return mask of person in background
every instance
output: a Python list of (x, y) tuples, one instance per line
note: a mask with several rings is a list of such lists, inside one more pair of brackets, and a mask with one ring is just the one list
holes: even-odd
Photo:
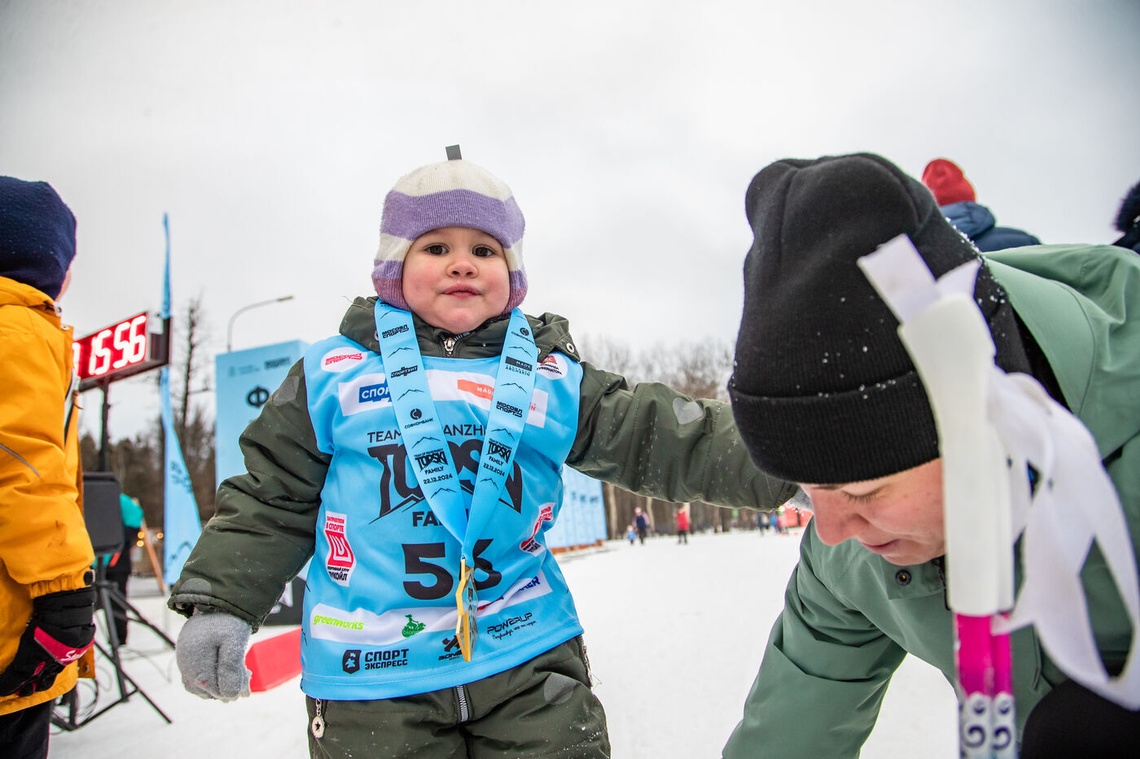
[[(123, 528), (123, 546), (119, 553), (110, 558), (107, 566), (106, 577), (115, 584), (124, 599), (127, 595), (129, 581), (132, 571), (132, 551), (139, 539), (139, 533), (143, 520), (143, 510), (137, 499), (131, 497), (124, 493), (120, 493), (120, 509)], [(128, 619), (125, 609), (118, 605), (112, 603), (116, 633), (119, 644), (126, 644), (128, 637)]]
[(628, 525), (627, 530), (626, 536), (631, 546), (634, 545), (637, 538), (637, 532), (632, 523)]
[(640, 544), (644, 545), (645, 539), (649, 533), (650, 523), (647, 515), (641, 507), (635, 507), (634, 514), (634, 523), (638, 536)]
[[(1003, 371), (1034, 377), (1046, 393), (1084, 424), (1099, 447), (1096, 477), (1107, 474), (1116, 490), (1134, 558), (1140, 535), (1140, 257), (1111, 245), (1052, 245), (994, 252), (983, 256), (950, 225), (925, 187), (879, 155), (860, 154), (776, 161), (755, 175), (744, 205), (755, 238), (744, 267), (744, 304), (729, 392), (739, 431), (759, 469), (798, 484), (810, 499), (814, 515), (802, 533), (799, 558), (740, 721), (723, 752), (726, 757), (855, 757), (872, 729), (892, 674), (909, 652), (940, 669), (950, 682), (956, 682), (953, 618), (946, 601), (943, 484), (938, 432), (923, 383), (897, 331), (900, 324), (857, 265), (859, 260), (900, 235), (907, 235), (936, 279), (964, 264), (979, 264), (972, 294), (996, 346), (995, 364)], [(1013, 684), (1022, 759), (1046, 756), (1140, 757), (1140, 715), (1078, 683), (1048, 656), (1035, 624), (1012, 633)], [(1125, 676), (1133, 630), (1103, 553), (1093, 548), (1074, 586), (1082, 588), (1097, 651), (1109, 676)], [(1065, 521), (1047, 528), (1063, 536), (1074, 514), (1089, 513), (1092, 505), (1076, 502), (1039, 512)], [(1010, 549), (1020, 568), (1027, 559), (1023, 539)], [(1053, 567), (1063, 558), (1049, 554), (1043, 561)], [(1074, 601), (1072, 616), (1087, 616)]]
[(675, 517), (678, 539), (678, 544), (687, 544), (690, 527), (690, 520), (687, 503), (676, 507), (676, 513)]
[(1134, 252), (1140, 253), (1140, 181), (1129, 190), (1123, 199), (1115, 219), (1114, 226), (1123, 235), (1112, 244), (1113, 245), (1130, 249)]
[(726, 402), (691, 400), (658, 383), (629, 387), (624, 379), (580, 361), (565, 319), (551, 314), (530, 318), (519, 309), (528, 289), (522, 262), (523, 216), (508, 185), (478, 165), (457, 159), (421, 167), (400, 179), (385, 199), (372, 277), (378, 297), (355, 299), (341, 323), (340, 334), (313, 344), (240, 438), (248, 473), (226, 480), (219, 489), (216, 516), (207, 524), (170, 595), (170, 608), (189, 616), (177, 640), (177, 658), (185, 688), (202, 697), (229, 700), (249, 693), (244, 644), (309, 558), (304, 606), (301, 688), (306, 697), (311, 756), (608, 757), (609, 741), (604, 711), (591, 686), (581, 627), (569, 589), (544, 539), (562, 509), (562, 464), (646, 496), (761, 507), (786, 500), (796, 488), (760, 474), (747, 457)]
[(942, 212), (953, 226), (972, 240), (980, 251), (987, 252), (1009, 248), (1041, 244), (1038, 238), (1020, 229), (997, 226), (995, 216), (988, 207), (976, 202), (975, 190), (958, 165), (946, 158), (937, 158), (928, 163), (922, 174), (922, 181), (934, 196)]
[(0, 176), (0, 517), (0, 756), (39, 759), (48, 755), (52, 701), (76, 686), (78, 661), (91, 646), (95, 633), (93, 618), (96, 596), (91, 568), (94, 557), (82, 512), (78, 448), (77, 382), (73, 366), (71, 329), (62, 325), (57, 301), (67, 289), (76, 247), (76, 224), (74, 216), (50, 184)]

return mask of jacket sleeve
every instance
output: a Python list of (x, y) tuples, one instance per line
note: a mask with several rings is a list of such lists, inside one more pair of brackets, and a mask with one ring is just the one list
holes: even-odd
[(308, 411), (303, 366), (300, 360), (239, 439), (248, 473), (225, 480), (218, 490), (215, 514), (204, 529), (171, 593), (169, 607), (188, 616), (196, 605), (223, 610), (244, 619), (257, 629), (279, 598), (286, 583), (296, 576), (314, 552), (316, 517), (331, 456), (319, 450)]
[(566, 463), (585, 474), (612, 483), (636, 493), (675, 502), (699, 501), (721, 506), (769, 508), (785, 503), (798, 491), (795, 485), (765, 475), (754, 466), (740, 437), (730, 409), (727, 403), (710, 400), (694, 400), (658, 383), (641, 383), (630, 389), (624, 378), (584, 364), (578, 434)]
[[(80, 504), (74, 467), (69, 465), (65, 439), (65, 402), (71, 381), (70, 342), (62, 332), (55, 335), (37, 333), (32, 323), (25, 324), (0, 323), (0, 369), (3, 373), (0, 413), (0, 568), (10, 581), (25, 587), (28, 598), (84, 587), (84, 576), (94, 559)], [(28, 309), (5, 308), (23, 320)]]
[(722, 754), (725, 759), (768, 757), (787, 759), (826, 757), (857, 757), (876, 721), (890, 678), (905, 656), (904, 650), (875, 627), (866, 617), (837, 598), (817, 574), (812, 562), (813, 548), (819, 543), (811, 525), (803, 534), (800, 559), (787, 588), (784, 608), (771, 631), (759, 672), (745, 702), (743, 718), (735, 728)]

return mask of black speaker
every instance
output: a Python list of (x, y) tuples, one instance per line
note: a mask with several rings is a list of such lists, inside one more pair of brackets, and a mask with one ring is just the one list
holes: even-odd
[(124, 535), (120, 503), (121, 486), (114, 474), (110, 472), (84, 472), (83, 477), (83, 495), (85, 523), (96, 556), (114, 554), (123, 549)]

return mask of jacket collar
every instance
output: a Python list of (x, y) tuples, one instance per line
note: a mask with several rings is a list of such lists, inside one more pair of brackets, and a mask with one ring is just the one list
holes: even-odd
[(1137, 297), (1127, 284), (1135, 268), (1135, 254), (1110, 246), (1056, 245), (1012, 249), (986, 254), (987, 265), (1049, 361), (1070, 410), (1091, 430), (1103, 459), (1140, 432), (1140, 408), (1134, 402), (1135, 389), (1140, 381), (1140, 359), (1134, 351), (1121, 349), (1134, 344), (1138, 327), (1123, 316)]
[[(420, 348), (424, 355), (440, 356), (445, 354), (443, 344), (446, 337), (457, 337), (462, 347), (456, 355), (463, 358), (477, 358), (497, 356), (501, 353), (509, 320), (506, 316), (493, 318), (475, 330), (460, 336), (432, 326), (413, 314), (413, 319)], [(553, 351), (561, 352), (576, 361), (581, 360), (566, 321), (563, 317), (545, 312), (539, 317), (527, 316), (541, 359)], [(379, 352), (379, 344), (375, 329), (374, 310), (377, 297), (359, 297), (354, 300), (342, 320), (339, 333), (373, 352)]]
[(57, 308), (55, 302), (43, 292), (31, 286), (7, 277), (0, 276), (0, 305), (15, 305), (44, 310), (52, 314), (57, 314)]

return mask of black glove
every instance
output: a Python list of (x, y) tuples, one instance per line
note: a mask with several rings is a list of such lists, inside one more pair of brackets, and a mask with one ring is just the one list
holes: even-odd
[(20, 640), (15, 656), (6, 669), (0, 673), (0, 696), (15, 694), (24, 697), (51, 687), (57, 675), (69, 664), (80, 658), (92, 645), (96, 628), (93, 622), (96, 594), (93, 586), (77, 590), (52, 593), (33, 599), (33, 613)]

